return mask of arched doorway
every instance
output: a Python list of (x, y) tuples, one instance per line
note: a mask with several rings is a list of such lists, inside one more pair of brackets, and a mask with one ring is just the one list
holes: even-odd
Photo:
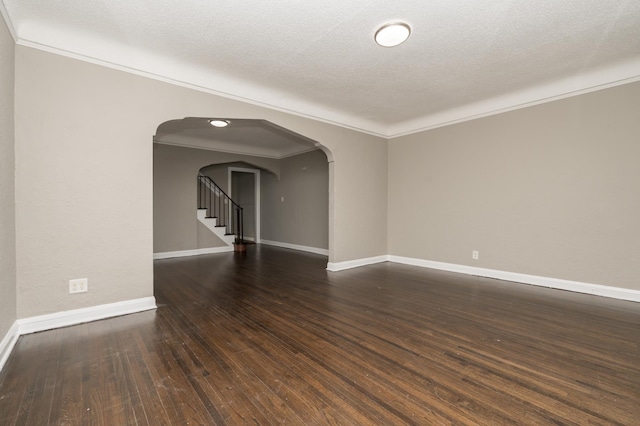
[(174, 257), (223, 251), (222, 245), (206, 233), (195, 216), (195, 190), (191, 189), (198, 174), (208, 167), (226, 165), (226, 179), (219, 178), (223, 186), (233, 193), (234, 171), (243, 182), (248, 182), (246, 173), (251, 173), (253, 178), (253, 196), (242, 201), (253, 205), (253, 216), (248, 237), (258, 242), (329, 255), (329, 219), (330, 169), (327, 155), (321, 145), (300, 135), (263, 120), (241, 120), (227, 119), (231, 124), (221, 132), (209, 124), (207, 118), (187, 118), (180, 120), (171, 120), (160, 125), (154, 139), (154, 258)]
[(228, 190), (228, 194), (242, 207), (244, 215), (244, 239), (250, 241), (257, 243), (261, 243), (261, 170), (256, 168), (233, 167), (229, 167), (228, 172), (229, 173), (228, 180), (229, 185)]

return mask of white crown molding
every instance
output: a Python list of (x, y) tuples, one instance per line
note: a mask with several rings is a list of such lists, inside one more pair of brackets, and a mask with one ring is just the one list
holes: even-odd
[(157, 144), (203, 150), (218, 152), (229, 154), (247, 156), (280, 160), (311, 152), (320, 149), (319, 147), (312, 147), (291, 153), (288, 153), (280, 155), (274, 154), (272, 155), (254, 152), (249, 149), (245, 151), (237, 150), (230, 150), (222, 149), (216, 146), (214, 146), (196, 143), (189, 143), (169, 141), (154, 140), (152, 141)]
[(293, 157), (311, 152), (313, 151), (320, 150), (320, 148), (318, 147), (310, 147), (303, 150), (288, 153), (282, 154), (276, 159), (283, 159)]
[[(209, 71), (202, 77), (203, 71), (185, 65), (165, 67), (160, 60), (152, 65), (150, 60), (145, 68), (137, 66), (112, 61), (18, 37), (15, 44), (94, 64), (186, 88), (242, 102), (256, 106), (305, 118), (384, 138), (386, 133), (384, 126), (372, 121), (339, 113), (309, 102), (291, 98), (290, 94), (248, 84), (231, 83), (232, 89), (224, 90), (208, 86), (205, 82), (229, 80), (229, 78)], [(191, 75), (199, 75), (200, 82), (195, 82)], [(167, 69), (173, 71), (172, 75), (167, 75)], [(140, 58), (135, 55), (128, 55), (133, 58)]]
[(155, 296), (130, 300), (108, 304), (100, 305), (79, 309), (20, 319), (16, 321), (19, 328), (18, 333), (21, 335), (84, 323), (133, 313), (142, 312), (147, 310), (156, 309)]
[(294, 244), (282, 242), (266, 240), (262, 239), (259, 243), (263, 244), (278, 247), (302, 251), (321, 255), (325, 256), (329, 256), (329, 250), (327, 249), (313, 247)]
[[(207, 70), (172, 62), (164, 58), (153, 57), (144, 52), (120, 56), (112, 54), (118, 50), (113, 46), (106, 50), (124, 63), (117, 63), (115, 59), (109, 60), (67, 50), (22, 38), (15, 38), (18, 45), (32, 48), (87, 62), (210, 94), (309, 119), (388, 139), (416, 133), (567, 98), (629, 83), (640, 81), (640, 57), (576, 75), (559, 79), (505, 95), (468, 104), (419, 118), (388, 126), (359, 117), (339, 112), (311, 102), (295, 98), (286, 93), (258, 86)], [(219, 86), (225, 86), (225, 90), (209, 86), (211, 81), (222, 82)], [(135, 65), (125, 63), (121, 58), (136, 58)]]
[(16, 34), (15, 28), (6, 8), (3, 1), (1, 0), (0, 1), (0, 14), (4, 20), (5, 23), (15, 43), (16, 42), (18, 41), (17, 32)]
[(208, 254), (213, 254), (227, 252), (231, 252), (234, 250), (232, 246), (222, 246), (220, 247), (206, 248), (190, 250), (177, 251), (156, 253), (153, 254), (153, 260), (159, 260), (173, 258), (194, 256)]
[(228, 154), (248, 156), (273, 159), (281, 159), (282, 157), (274, 154), (270, 154), (254, 152), (250, 150), (234, 150), (224, 149), (214, 145), (205, 143), (204, 142), (200, 143), (194, 139), (194, 143), (170, 141), (153, 140), (154, 143), (164, 145), (181, 147), (195, 149), (219, 152)]
[(387, 137), (391, 139), (407, 135), (503, 113), (585, 94), (621, 85), (640, 81), (640, 56), (631, 60), (600, 69), (572, 76), (523, 90), (465, 105), (392, 126), (387, 129)]

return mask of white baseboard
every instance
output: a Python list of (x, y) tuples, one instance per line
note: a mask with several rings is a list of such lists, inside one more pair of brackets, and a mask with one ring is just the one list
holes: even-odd
[(514, 282), (582, 293), (636, 302), (640, 302), (640, 291), (636, 290), (567, 280), (489, 269), (412, 258), (389, 255), (388, 260), (392, 262), (458, 273), (491, 278)]
[(33, 317), (25, 318), (17, 320), (19, 336), (21, 335), (88, 322), (154, 309), (156, 309), (155, 296), (130, 300), (67, 311)]
[(382, 255), (384, 256), (379, 256), (348, 261), (338, 262), (328, 262), (326, 270), (333, 272), (337, 272), (353, 268), (384, 262), (388, 261), (388, 255)]
[(15, 322), (0, 343), (0, 372), (4, 366), (19, 337), (22, 335), (68, 326), (124, 315), (156, 309), (155, 297), (148, 297), (130, 300), (108, 304), (38, 316), (20, 319)]
[(227, 252), (233, 252), (234, 248), (231, 246), (223, 246), (219, 247), (206, 248), (189, 250), (155, 253), (153, 255), (153, 259), (156, 260), (172, 258), (193, 256), (207, 254), (211, 254)]
[(19, 327), (16, 321), (10, 328), (5, 336), (0, 343), (0, 372), (5, 364), (9, 356), (19, 337)]
[(624, 300), (636, 302), (640, 302), (640, 291), (629, 289), (546, 277), (488, 269), (456, 264), (390, 255), (379, 256), (342, 262), (328, 262), (327, 271), (335, 272), (387, 261), (397, 263), (445, 271), (497, 279), (519, 283), (539, 286)]
[(281, 242), (267, 240), (261, 239), (260, 242), (262, 244), (284, 248), (292, 249), (302, 251), (314, 253), (316, 254), (328, 256), (329, 254), (329, 250), (325, 249), (312, 247), (293, 244)]

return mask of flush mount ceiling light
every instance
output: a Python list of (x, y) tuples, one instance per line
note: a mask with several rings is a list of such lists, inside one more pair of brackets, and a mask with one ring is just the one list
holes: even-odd
[(209, 120), (208, 120), (211, 125), (218, 128), (222, 128), (227, 126), (231, 123), (227, 120), (213, 119)]
[(409, 25), (403, 22), (392, 22), (384, 25), (377, 30), (374, 37), (375, 41), (381, 46), (386, 47), (394, 47), (404, 42), (409, 36), (411, 32), (411, 29)]

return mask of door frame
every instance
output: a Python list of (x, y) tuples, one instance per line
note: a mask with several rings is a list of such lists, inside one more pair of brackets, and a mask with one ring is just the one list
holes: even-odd
[(232, 173), (235, 172), (251, 173), (254, 174), (254, 192), (255, 214), (255, 243), (261, 243), (260, 208), (260, 169), (255, 169), (235, 167), (228, 167), (228, 192), (229, 196), (232, 196)]

